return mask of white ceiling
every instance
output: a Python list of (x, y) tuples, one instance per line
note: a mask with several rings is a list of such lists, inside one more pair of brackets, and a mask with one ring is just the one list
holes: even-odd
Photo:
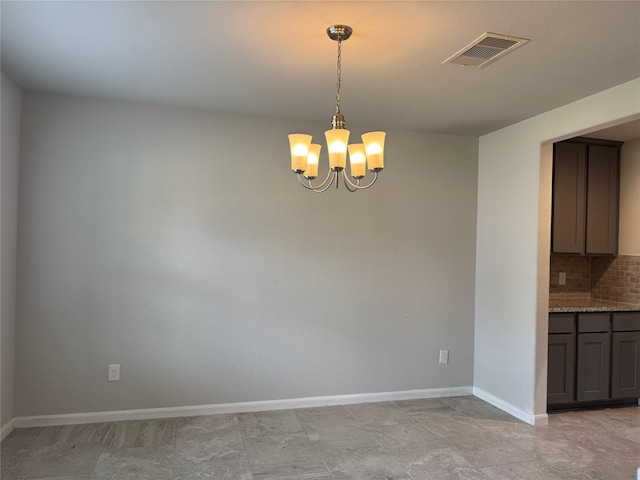
[[(302, 1), (292, 2), (242, 1), (217, 2), (143, 1), (136, 2), (62, 1), (1, 1), (2, 70), (25, 89), (187, 106), (225, 112), (329, 122), (335, 106), (336, 43), (326, 37), (326, 27), (337, 22), (350, 25), (355, 32), (343, 45), (341, 104), (348, 128), (399, 129), (448, 134), (481, 135), (630, 80), (640, 76), (640, 2), (494, 1), (395, 2)], [(484, 68), (463, 67), (440, 63), (486, 31), (531, 39), (527, 44)]]

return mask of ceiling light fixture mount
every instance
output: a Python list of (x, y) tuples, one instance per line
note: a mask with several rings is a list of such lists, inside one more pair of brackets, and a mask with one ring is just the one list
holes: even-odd
[(327, 34), (331, 39), (335, 41), (346, 40), (350, 37), (353, 31), (351, 27), (346, 25), (332, 25), (327, 28)]
[[(378, 173), (384, 169), (384, 150), (385, 132), (372, 132), (361, 135), (363, 143), (348, 145), (350, 131), (345, 129), (344, 116), (340, 111), (341, 63), (341, 42), (350, 38), (353, 31), (351, 27), (344, 25), (332, 25), (327, 28), (327, 34), (331, 40), (338, 41), (337, 63), (336, 104), (335, 113), (332, 118), (332, 129), (325, 132), (329, 158), (329, 170), (326, 178), (321, 184), (313, 186), (312, 182), (317, 176), (321, 144), (311, 144), (312, 139), (311, 135), (303, 134), (290, 134), (289, 139), (291, 155), (291, 167), (293, 172), (297, 174), (300, 182), (305, 188), (317, 192), (324, 192), (335, 182), (337, 188), (339, 184), (338, 176), (341, 171), (345, 186), (350, 192), (371, 187), (377, 181)], [(372, 181), (364, 186), (360, 182), (366, 175), (367, 162), (370, 171), (374, 174)], [(356, 182), (350, 181), (345, 171), (347, 151), (349, 155), (351, 175)]]

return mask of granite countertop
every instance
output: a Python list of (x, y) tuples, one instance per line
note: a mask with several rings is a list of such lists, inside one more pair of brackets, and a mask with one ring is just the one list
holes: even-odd
[(610, 301), (598, 300), (564, 299), (562, 300), (550, 300), (549, 305), (549, 313), (570, 313), (575, 312), (579, 313), (588, 312), (605, 312), (628, 311), (640, 311), (640, 305), (629, 304)]

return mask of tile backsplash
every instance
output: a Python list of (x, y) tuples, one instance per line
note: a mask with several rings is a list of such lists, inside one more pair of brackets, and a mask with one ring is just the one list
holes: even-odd
[(591, 263), (591, 297), (595, 299), (615, 301), (625, 303), (629, 303), (640, 304), (640, 256), (619, 256), (612, 259), (605, 257), (593, 257)]
[[(616, 257), (606, 256), (588, 256), (552, 254), (550, 264), (550, 300), (571, 299), (580, 299), (587, 300), (591, 299), (615, 301), (623, 303), (640, 304), (640, 256), (620, 255)], [(559, 285), (559, 272), (566, 272), (566, 285)]]
[[(577, 255), (570, 255), (552, 254), (550, 264), (550, 299), (574, 299), (578, 298), (587, 300), (590, 298), (591, 258)], [(566, 285), (559, 285), (559, 276), (560, 272), (566, 272)]]

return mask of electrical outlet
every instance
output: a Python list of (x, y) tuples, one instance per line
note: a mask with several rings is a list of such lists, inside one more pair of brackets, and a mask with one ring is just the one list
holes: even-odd
[(108, 368), (108, 381), (119, 381), (120, 379), (120, 364), (110, 364)]
[(449, 351), (447, 350), (440, 350), (439, 361), (440, 364), (446, 364), (448, 363)]
[(566, 272), (560, 272), (559, 275), (559, 285), (565, 285), (566, 283)]

